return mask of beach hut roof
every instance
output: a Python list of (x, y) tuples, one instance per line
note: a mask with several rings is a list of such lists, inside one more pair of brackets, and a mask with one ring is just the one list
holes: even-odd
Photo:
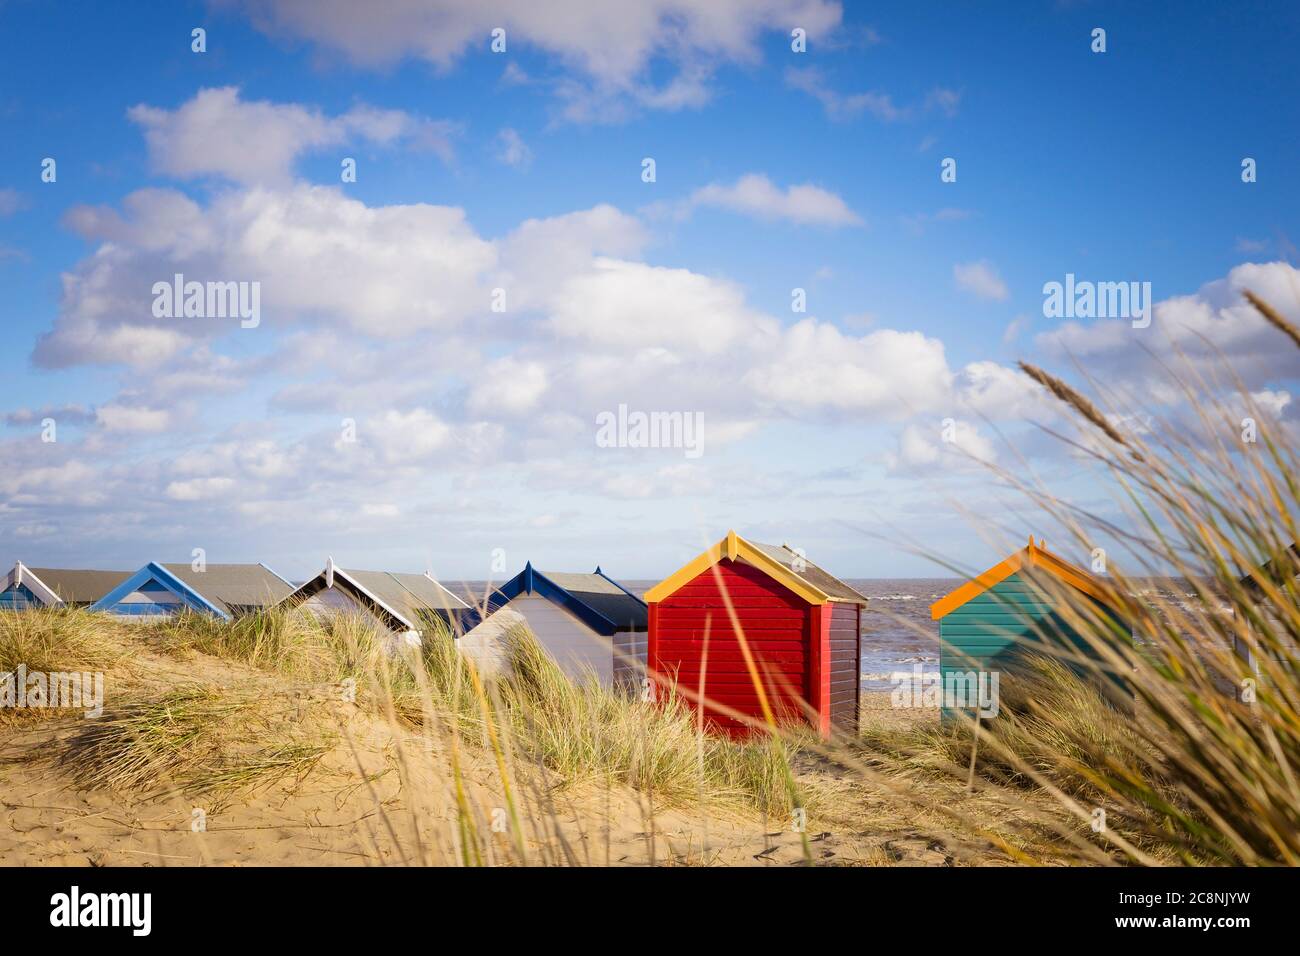
[(1260, 583), (1261, 579), (1279, 583), (1276, 567), (1278, 563), (1278, 557), (1290, 562), (1293, 569), (1300, 560), (1300, 542), (1293, 542), (1280, 556), (1268, 559), (1256, 569), (1241, 577), (1239, 583), (1254, 594), (1262, 597), (1263, 589)]
[(828, 601), (864, 604), (869, 600), (850, 586), (827, 572), (787, 545), (776, 546), (751, 542), (739, 536), (732, 529), (724, 538), (647, 592), (644, 597), (649, 603), (662, 601), (723, 559), (741, 560), (763, 571), (811, 604), (822, 604)]
[(8, 574), (4, 588), (23, 585), (47, 605), (56, 605), (61, 603), (82, 604), (93, 603), (130, 575), (127, 571), (82, 570), (29, 567), (18, 561)]
[(428, 613), (448, 613), (468, 610), (470, 606), (427, 574), (419, 574), (345, 569), (337, 567), (330, 558), (321, 572), (287, 596), (286, 601), (299, 603), (322, 591), (337, 587), (359, 599), (394, 629), (420, 631), (420, 618)]
[(166, 564), (164, 568), (225, 613), (232, 613), (248, 608), (268, 607), (279, 602), (293, 590), (292, 585), (263, 564), (207, 564), (203, 571), (196, 571), (191, 564)]
[(593, 573), (539, 572), (528, 562), (523, 571), (495, 591), (490, 603), (494, 608), (502, 606), (521, 594), (534, 594), (545, 598), (571, 612), (595, 632), (607, 636), (620, 632), (645, 630), (647, 626), (647, 608), (646, 603), (605, 575), (598, 566)]
[(152, 580), (184, 599), (193, 606), (227, 619), (244, 609), (268, 606), (277, 602), (292, 591), (292, 585), (262, 564), (207, 564), (203, 571), (198, 571), (189, 564), (163, 564), (151, 562), (121, 582), (91, 606), (91, 610), (108, 610)]
[(940, 599), (931, 606), (932, 619), (938, 620), (1026, 568), (1046, 573), (1077, 589), (1104, 604), (1109, 600), (1105, 587), (1095, 576), (1046, 549), (1041, 539), (1036, 544), (1032, 535), (1027, 546)]

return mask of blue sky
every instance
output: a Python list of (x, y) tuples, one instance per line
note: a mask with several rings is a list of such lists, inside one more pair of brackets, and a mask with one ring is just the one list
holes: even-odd
[[(1054, 411), (1013, 368), (1021, 357), (1068, 373), (1074, 355), (1112, 391), (1176, 413), (1176, 400), (1148, 383), (1161, 354), (1208, 336), (1285, 426), (1294, 427), (1295, 360), (1276, 351), (1235, 297), (1242, 285), (1265, 289), (1296, 314), (1291, 225), (1300, 213), (1292, 63), (1300, 17), (1293, 4), (1023, 3), (1013, 15), (953, 4), (839, 4), (823, 0), (718, 0), (705, 15), (673, 0), (611, 6), (576, 2), (379, 4), (358, 18), (347, 3), (270, 0), (145, 6), (0, 1), (0, 257), (6, 340), (0, 359), (0, 559), (130, 568), (152, 559), (263, 560), (290, 576), (307, 574), (331, 553), (340, 563), (482, 578), (498, 548), (512, 571), (524, 563), (656, 578), (732, 526), (760, 540), (786, 540), (845, 576), (930, 575), (934, 566), (901, 546), (912, 541), (973, 569), (993, 563), (1002, 544), (971, 513), (1018, 541), (1036, 527), (1032, 509), (969, 458), (1005, 465), (1021, 453), (1059, 492), (1104, 509), (1107, 496), (1093, 476), (1035, 431)], [(1069, 323), (1043, 317), (1043, 285), (1070, 273), (1097, 281), (1150, 281), (1157, 318), (1143, 336), (1112, 317)], [(256, 330), (220, 319), (155, 319), (150, 285), (179, 271), (196, 280), (260, 282), (264, 315)], [(703, 415), (705, 452), (595, 446), (595, 416), (618, 407)], [(808, 52), (791, 51), (791, 28), (808, 30)], [(341, 158), (357, 160), (357, 182), (340, 182)], [(488, 309), (493, 288), (507, 290), (506, 314)], [(940, 182), (943, 158), (957, 159), (957, 182)], [(938, 438), (945, 418), (959, 423), (956, 444)], [(507, 51), (490, 52), (490, 31), (505, 28)], [(193, 28), (207, 29), (207, 52), (191, 52)], [(57, 421), (58, 441), (41, 442), (42, 418)], [(807, 312), (791, 312), (791, 289), (806, 290)], [(1257, 161), (1257, 182), (1241, 182), (1243, 157)], [(356, 421), (356, 443), (339, 443), (343, 419)], [(57, 181), (41, 182), (43, 158), (57, 160)], [(1091, 51), (1093, 28), (1106, 29), (1106, 52)], [(656, 161), (656, 182), (641, 181), (643, 158)]]

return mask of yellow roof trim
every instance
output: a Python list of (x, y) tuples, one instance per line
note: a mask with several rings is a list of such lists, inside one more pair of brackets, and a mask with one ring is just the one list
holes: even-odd
[(930, 608), (932, 619), (938, 620), (982, 594), (1026, 567), (1042, 570), (1092, 597), (1103, 604), (1108, 603), (1109, 597), (1104, 587), (1093, 575), (1045, 549), (1041, 540), (1036, 545), (1031, 535), (1027, 546), (934, 603)]
[(822, 604), (830, 600), (829, 595), (812, 585), (741, 537), (733, 530), (729, 530), (725, 538), (644, 593), (644, 599), (648, 604), (662, 601), (723, 559), (742, 560), (756, 567), (811, 604)]

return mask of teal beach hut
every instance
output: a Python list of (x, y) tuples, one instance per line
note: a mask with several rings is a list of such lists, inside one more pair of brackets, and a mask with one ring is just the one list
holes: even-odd
[[(1116, 637), (1131, 640), (1131, 629), (1111, 607), (1113, 593), (1097, 577), (1047, 550), (1031, 536), (1027, 546), (934, 603), (930, 614), (940, 625), (940, 663), (944, 716), (951, 717), (957, 710), (980, 711), (981, 716), (994, 716), (967, 699), (962, 705), (962, 689), (974, 680), (1001, 683), (1008, 671), (1012, 671), (1027, 652), (1057, 658), (1077, 671), (1089, 670), (1083, 658), (1097, 659), (1095, 647), (1069, 623), (1080, 616), (1065, 613), (1067, 603), (1082, 612), (1095, 611), (1099, 620), (1108, 621)], [(1125, 685), (1119, 675), (1107, 675), (1107, 696)], [(1076, 604), (1076, 595), (1083, 595), (1084, 605)], [(949, 688), (956, 688), (956, 702), (949, 693)]]

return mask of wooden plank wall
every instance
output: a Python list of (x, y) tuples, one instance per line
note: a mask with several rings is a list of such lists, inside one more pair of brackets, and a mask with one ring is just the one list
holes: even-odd
[(857, 732), (860, 701), (860, 605), (836, 602), (831, 604), (831, 678), (830, 701), (832, 726), (843, 732), (853, 734)]
[[(658, 605), (654, 617), (656, 660), (651, 663), (662, 674), (677, 678), (681, 686), (698, 692), (703, 678), (704, 696), (713, 701), (762, 720), (758, 690), (747, 667), (739, 636), (728, 614), (723, 597), (723, 588), (731, 601), (759, 673), (761, 685), (778, 720), (803, 720), (803, 700), (807, 699), (812, 618), (809, 605), (778, 582), (744, 562), (724, 560), (714, 569), (707, 570)], [(744, 731), (744, 725), (711, 706), (704, 711), (711, 726), (734, 732)], [(706, 625), (709, 633), (706, 661), (704, 643)]]

